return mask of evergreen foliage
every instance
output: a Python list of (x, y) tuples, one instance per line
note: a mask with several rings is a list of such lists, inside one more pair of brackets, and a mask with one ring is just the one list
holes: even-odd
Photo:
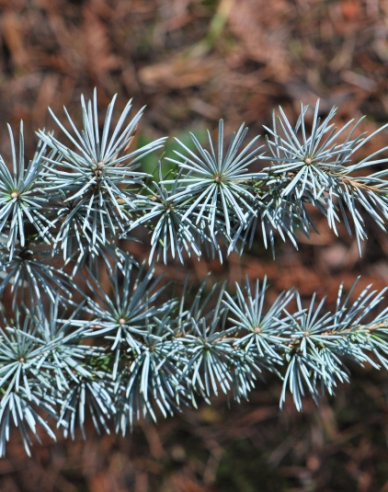
[[(258, 229), (265, 246), (273, 249), (276, 235), (297, 245), (300, 232), (308, 237), (315, 226), (307, 210), (313, 205), (327, 218), (328, 224), (338, 235), (337, 224), (343, 222), (359, 244), (366, 239), (365, 215), (384, 230), (388, 212), (388, 170), (363, 174), (366, 167), (387, 163), (386, 148), (358, 161), (357, 153), (374, 135), (359, 134), (353, 120), (337, 131), (332, 122), (336, 108), (321, 122), (317, 103), (310, 132), (305, 119), (308, 108), (302, 105), (298, 122), (293, 128), (283, 111), (274, 116), (265, 146), (258, 146), (258, 136), (246, 144), (247, 129), (242, 125), (225, 145), (223, 120), (219, 124), (218, 138), (215, 143), (210, 134), (207, 149), (192, 135), (194, 152), (178, 140), (180, 149), (167, 158), (170, 170), (166, 175), (160, 162), (153, 177), (140, 170), (142, 157), (163, 147), (164, 138), (134, 150), (133, 139), (143, 110), (130, 117), (131, 101), (113, 126), (114, 97), (102, 122), (95, 91), (92, 101), (81, 100), (83, 128), (78, 128), (66, 110), (64, 123), (52, 113), (61, 135), (39, 131), (39, 144), (36, 153), (26, 166), (22, 124), (17, 149), (10, 129), (12, 163), (0, 159), (0, 294), (12, 297), (12, 305), (1, 308), (0, 349), (0, 455), (4, 455), (13, 427), (19, 430), (28, 454), (33, 436), (39, 439), (39, 427), (55, 440), (55, 428), (72, 437), (78, 427), (84, 435), (85, 419), (91, 417), (98, 431), (125, 433), (140, 418), (156, 421), (200, 400), (208, 402), (220, 392), (237, 401), (248, 399), (258, 377), (269, 370), (283, 380), (281, 407), (288, 391), (300, 411), (305, 394), (317, 401), (323, 393), (333, 394), (338, 383), (350, 380), (347, 361), (388, 369), (388, 309), (373, 314), (384, 295), (367, 287), (353, 304), (341, 285), (334, 313), (325, 309), (325, 300), (304, 305), (297, 291), (284, 292), (266, 311), (267, 280), (236, 287), (235, 297), (226, 291), (225, 285), (212, 285), (209, 278), (193, 293), (186, 284), (182, 295), (170, 295), (154, 272), (152, 261), (176, 259), (183, 263), (189, 255), (199, 256), (204, 252), (222, 260), (233, 251), (241, 252), (251, 245)], [(151, 243), (149, 265), (140, 265), (119, 245), (140, 227), (148, 231)], [(106, 292), (100, 282), (102, 270), (109, 276), (110, 286)]]

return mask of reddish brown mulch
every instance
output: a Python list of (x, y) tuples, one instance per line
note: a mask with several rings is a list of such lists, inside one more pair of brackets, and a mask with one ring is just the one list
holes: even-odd
[[(33, 131), (41, 127), (54, 128), (45, 108), (49, 105), (57, 114), (65, 104), (77, 118), (80, 93), (90, 96), (95, 86), (103, 108), (117, 91), (119, 109), (133, 96), (135, 107), (148, 106), (140, 131), (142, 138), (182, 134), (183, 129), (215, 129), (219, 118), (224, 118), (229, 133), (244, 121), (249, 125), (251, 136), (262, 132), (262, 124), (270, 124), (272, 110), (281, 104), (292, 121), (296, 119), (300, 101), (314, 105), (319, 96), (323, 117), (333, 104), (340, 106), (337, 118), (339, 124), (367, 113), (361, 130), (372, 131), (388, 120), (388, 7), (386, 1), (265, 0), (12, 0), (0, 0), (0, 111), (4, 127), (0, 135), (0, 150), (6, 157), (10, 151), (4, 122), (16, 127), (21, 119), (25, 121), (27, 150), (32, 154), (36, 140)], [(156, 426), (140, 425), (127, 437), (97, 436), (90, 427), (88, 440), (48, 442), (34, 446), (32, 459), (26, 458), (16, 432), (8, 448), (8, 457), (0, 461), (0, 491), (122, 492), (129, 490), (137, 492), (333, 491), (388, 492), (387, 373), (353, 367), (353, 385), (339, 388), (337, 397), (316, 406), (307, 399), (303, 413), (298, 413), (289, 401), (283, 413), (278, 410), (279, 382), (260, 382), (249, 403), (229, 408), (222, 397), (211, 408), (203, 404), (197, 412), (189, 410)], [(318, 215), (321, 234), (301, 241), (299, 253), (289, 243), (277, 248), (277, 261), (259, 244), (240, 258), (233, 254), (224, 265), (208, 260), (192, 261), (185, 267), (174, 265), (157, 267), (166, 272), (166, 279), (183, 279), (188, 271), (200, 282), (210, 269), (216, 277), (229, 278), (230, 288), (246, 274), (253, 279), (268, 275), (275, 295), (279, 291), (295, 285), (305, 297), (315, 291), (332, 305), (341, 280), (348, 286), (361, 274), (358, 291), (371, 282), (379, 290), (388, 284), (388, 237), (371, 223), (361, 259), (354, 239), (341, 233), (337, 239)], [(387, 133), (381, 133), (366, 151), (386, 145)], [(140, 260), (146, 254), (133, 243), (129, 247)]]

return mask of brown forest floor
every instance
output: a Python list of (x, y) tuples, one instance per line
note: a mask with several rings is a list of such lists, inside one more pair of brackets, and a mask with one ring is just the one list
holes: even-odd
[[(181, 135), (192, 129), (201, 135), (206, 127), (215, 130), (219, 118), (224, 117), (229, 134), (245, 120), (252, 135), (262, 132), (261, 125), (270, 123), (272, 110), (281, 104), (291, 120), (296, 120), (300, 101), (313, 105), (319, 96), (323, 117), (333, 105), (339, 105), (337, 124), (368, 114), (362, 129), (370, 132), (388, 120), (388, 1), (264, 0), (0, 0), (0, 113), (3, 124), (0, 140), (1, 153), (10, 153), (5, 121), (16, 127), (21, 118), (25, 121), (27, 150), (32, 153), (36, 140), (33, 133), (37, 128), (53, 126), (45, 111), (48, 105), (58, 114), (64, 104), (76, 115), (81, 92), (89, 96), (96, 86), (103, 108), (117, 91), (119, 108), (132, 96), (136, 107), (148, 105), (139, 136), (144, 140), (165, 135)], [(307, 399), (302, 413), (297, 412), (290, 401), (283, 412), (278, 411), (279, 383), (275, 381), (260, 382), (249, 403), (229, 408), (222, 397), (212, 407), (202, 406), (198, 412), (190, 411), (154, 426), (139, 425), (128, 437), (96, 436), (90, 427), (88, 440), (48, 442), (34, 446), (32, 459), (27, 459), (15, 433), (6, 459), (0, 460), (0, 492), (105, 492), (185, 492), (328, 491), (388, 492), (388, 380), (387, 373), (353, 368), (353, 384), (341, 387), (336, 398), (324, 400), (318, 408)], [(260, 245), (240, 258), (233, 255), (223, 266), (216, 262), (192, 261), (188, 266), (159, 267), (170, 278), (184, 277), (188, 267), (199, 282), (209, 270), (230, 282), (241, 281), (246, 272), (252, 280), (268, 274), (274, 293), (294, 285), (306, 296), (315, 291), (332, 303), (341, 280), (349, 287), (360, 274), (359, 289), (372, 282), (379, 290), (388, 284), (388, 237), (371, 224), (368, 231), (369, 238), (360, 259), (354, 239), (344, 234), (338, 240), (318, 216), (321, 233), (301, 242), (299, 253), (288, 244), (278, 246), (276, 262)], [(383, 133), (367, 150), (386, 145), (387, 133)], [(138, 258), (145, 256), (141, 248), (132, 248)]]

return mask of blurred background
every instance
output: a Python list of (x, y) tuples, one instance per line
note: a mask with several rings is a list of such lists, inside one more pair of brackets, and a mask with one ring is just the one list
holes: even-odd
[[(26, 131), (27, 151), (31, 156), (37, 141), (34, 130), (55, 127), (46, 111), (49, 105), (59, 116), (65, 104), (76, 121), (80, 121), (79, 95), (90, 97), (95, 86), (102, 109), (118, 92), (118, 111), (133, 97), (135, 109), (148, 105), (137, 136), (138, 145), (165, 134), (185, 139), (190, 130), (204, 143), (206, 127), (214, 132), (222, 116), (229, 135), (245, 121), (253, 137), (271, 122), (272, 112), (280, 104), (294, 124), (297, 118), (300, 101), (314, 105), (320, 97), (321, 116), (325, 116), (333, 105), (339, 105), (336, 121), (339, 125), (366, 114), (361, 130), (371, 132), (388, 121), (388, 0), (121, 0), (0, 0), (0, 152), (7, 157), (10, 152), (5, 122), (16, 129), (23, 118)], [(307, 398), (302, 413), (296, 412), (291, 401), (279, 412), (280, 383), (270, 377), (259, 383), (249, 402), (239, 406), (221, 397), (210, 407), (205, 405), (154, 426), (139, 424), (127, 437), (97, 436), (91, 426), (85, 443), (79, 435), (75, 441), (45, 442), (34, 446), (32, 459), (26, 457), (16, 432), (8, 448), (8, 457), (0, 461), (0, 491), (5, 492), (126, 492), (230, 492), (331, 491), (388, 492), (388, 374), (354, 366), (351, 385), (340, 386), (336, 398), (324, 399), (318, 408)], [(259, 241), (240, 258), (233, 254), (223, 266), (212, 260), (191, 261), (186, 265), (157, 266), (167, 279), (183, 279), (188, 270), (199, 283), (210, 270), (216, 278), (227, 278), (231, 287), (247, 273), (252, 280), (268, 275), (272, 288), (270, 297), (295, 285), (305, 297), (315, 291), (332, 305), (341, 280), (347, 288), (362, 274), (355, 294), (371, 282), (379, 290), (388, 284), (388, 237), (371, 223), (361, 259), (354, 240), (341, 229), (337, 239), (317, 214), (316, 220), (321, 232), (308, 241), (302, 237), (298, 253), (290, 244), (278, 244), (275, 262)], [(367, 147), (366, 152), (387, 145), (387, 133), (382, 133)], [(140, 260), (148, 256), (143, 247), (131, 243), (130, 250)], [(156, 158), (146, 161), (145, 166), (156, 166)]]

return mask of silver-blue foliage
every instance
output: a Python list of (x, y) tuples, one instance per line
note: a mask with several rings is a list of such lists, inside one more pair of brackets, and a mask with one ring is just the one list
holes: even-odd
[[(281, 407), (290, 392), (299, 411), (307, 394), (317, 401), (326, 392), (333, 395), (338, 384), (349, 380), (348, 362), (388, 369), (388, 310), (375, 311), (385, 295), (368, 287), (351, 303), (352, 293), (340, 286), (336, 308), (331, 312), (313, 295), (307, 306), (296, 291), (283, 292), (271, 306), (266, 299), (267, 281), (237, 285), (233, 296), (224, 285), (212, 284), (209, 276), (197, 290), (166, 285), (155, 273), (154, 261), (185, 260), (204, 251), (220, 259), (250, 246), (260, 230), (265, 245), (273, 249), (277, 237), (297, 245), (300, 232), (307, 236), (316, 227), (307, 210), (313, 206), (324, 215), (334, 232), (342, 221), (350, 234), (355, 234), (359, 245), (366, 237), (365, 216), (384, 230), (388, 211), (387, 170), (364, 173), (366, 167), (386, 164), (385, 149), (357, 160), (357, 152), (386, 125), (370, 136), (358, 133), (358, 124), (351, 121), (338, 130), (333, 125), (335, 108), (320, 122), (318, 103), (312, 116), (312, 125), (306, 125), (307, 106), (302, 105), (299, 119), (293, 128), (282, 109), (267, 129), (267, 147), (257, 145), (258, 135), (246, 143), (248, 130), (242, 125), (225, 146), (224, 123), (220, 121), (215, 143), (210, 133), (207, 149), (192, 135), (193, 150), (178, 141), (179, 149), (168, 160), (169, 173), (160, 160), (154, 177), (140, 168), (142, 157), (162, 147), (164, 138), (135, 149), (134, 138), (143, 110), (130, 118), (131, 101), (125, 107), (117, 123), (113, 125), (114, 97), (104, 119), (100, 119), (95, 91), (92, 101), (81, 100), (82, 125), (79, 129), (65, 109), (66, 123), (51, 114), (67, 140), (40, 130), (38, 150), (26, 166), (24, 154), (23, 129), (21, 124), (18, 153), (11, 130), (11, 167), (0, 156), (0, 294), (13, 302), (1, 309), (0, 344), (0, 454), (4, 456), (13, 428), (19, 431), (28, 454), (33, 437), (39, 439), (39, 427), (55, 440), (57, 428), (73, 439), (78, 428), (85, 438), (85, 421), (90, 417), (97, 431), (126, 433), (139, 418), (154, 421), (223, 393), (238, 402), (248, 398), (258, 379), (270, 372), (282, 380)], [(139, 240), (147, 232), (150, 238), (149, 268), (121, 249), (122, 241)]]

